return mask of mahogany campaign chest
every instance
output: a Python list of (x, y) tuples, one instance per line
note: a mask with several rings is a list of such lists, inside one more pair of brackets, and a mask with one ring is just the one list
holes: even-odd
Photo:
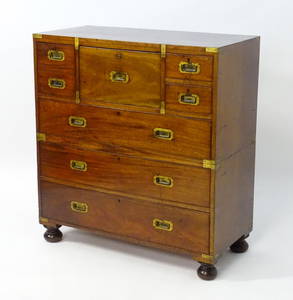
[(252, 229), (256, 119), (259, 49), (259, 37), (233, 35), (85, 26), (33, 35), (35, 67), (35, 80), (40, 223), (47, 228), (44, 237), (49, 242), (61, 241), (62, 235), (59, 226), (64, 225), (89, 230), (107, 236), (139, 244), (187, 254), (200, 263), (197, 275), (208, 280), (216, 277), (217, 271), (214, 265), (220, 255), (230, 248), (232, 252), (246, 252), (248, 245), (245, 239)]

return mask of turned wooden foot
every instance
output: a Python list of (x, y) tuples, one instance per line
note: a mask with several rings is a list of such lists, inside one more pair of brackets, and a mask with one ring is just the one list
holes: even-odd
[(204, 280), (212, 280), (216, 278), (217, 274), (217, 270), (215, 266), (211, 264), (201, 263), (201, 264), (197, 271), (199, 277)]
[(47, 242), (51, 242), (52, 243), (61, 241), (63, 236), (62, 232), (58, 229), (62, 226), (58, 225), (55, 227), (45, 226), (43, 227), (47, 228), (46, 232), (44, 233), (44, 237)]
[(235, 253), (243, 253), (247, 251), (249, 247), (249, 246), (246, 240), (245, 239), (249, 236), (247, 235), (243, 235), (242, 237), (230, 246), (230, 250)]

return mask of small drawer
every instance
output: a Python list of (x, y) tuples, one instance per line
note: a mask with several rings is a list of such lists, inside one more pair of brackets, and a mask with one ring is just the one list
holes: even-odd
[(39, 149), (41, 170), (40, 175), (45, 177), (63, 180), (73, 183), (88, 185), (133, 195), (164, 200), (196, 205), (204, 207), (209, 207), (210, 182), (210, 170), (200, 167), (191, 167), (182, 165), (122, 156), (108, 153), (74, 149), (60, 144), (41, 143)]
[(193, 252), (208, 253), (209, 249), (209, 214), (143, 201), (138, 201), (112, 195), (42, 181), (41, 184), (41, 211), (42, 217), (49, 218), (73, 225), (79, 226), (137, 239), (179, 248)]
[(47, 96), (61, 98), (71, 102), (75, 102), (75, 72), (61, 69), (60, 70), (48, 69), (45, 66), (38, 71), (37, 83), (38, 81), (38, 94), (43, 96)]
[(166, 60), (166, 78), (174, 78), (192, 80), (196, 80), (211, 81), (213, 76), (213, 58), (210, 56), (190, 55), (168, 54)]
[(75, 67), (75, 56), (74, 47), (71, 45), (65, 45), (50, 43), (44, 43), (40, 42), (38, 43), (37, 44), (37, 62), (39, 66), (42, 65), (53, 66), (65, 68), (74, 69)]
[(177, 114), (189, 116), (195, 116), (199, 113), (204, 114), (210, 114), (212, 110), (212, 89), (208, 87), (198, 86), (193, 86), (171, 85), (167, 85), (166, 90), (166, 113), (173, 112)]

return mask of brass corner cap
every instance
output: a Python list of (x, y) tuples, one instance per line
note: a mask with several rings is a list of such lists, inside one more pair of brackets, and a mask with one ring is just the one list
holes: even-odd
[(218, 53), (219, 49), (215, 47), (207, 47), (205, 48), (206, 52), (211, 53)]
[(42, 38), (42, 34), (36, 33), (34, 33), (33, 36), (33, 38), (38, 39)]

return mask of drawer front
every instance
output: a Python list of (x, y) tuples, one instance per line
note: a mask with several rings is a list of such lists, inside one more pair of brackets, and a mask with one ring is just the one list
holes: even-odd
[[(128, 154), (140, 154), (138, 155), (150, 154), (157, 157), (168, 156), (173, 156), (187, 158), (210, 159), (211, 123), (206, 120), (197, 120), (171, 117), (159, 115), (130, 112), (72, 104), (70, 104), (47, 100), (42, 100), (38, 102), (39, 106), (39, 120), (40, 122), (39, 131), (50, 135), (59, 136), (61, 140), (76, 143), (83, 147), (108, 151), (124, 152)], [(71, 116), (77, 117), (86, 121), (85, 126), (76, 126), (68, 121)]]
[(97, 192), (84, 190), (46, 182), (41, 182), (41, 213), (43, 217), (51, 218), (55, 220), (63, 221), (73, 225), (83, 226), (92, 229), (94, 229), (151, 242), (176, 247), (194, 252), (208, 253), (209, 247), (209, 215), (206, 213), (201, 213), (194, 211), (140, 201), (139, 202), (122, 197), (118, 197)]
[(48, 68), (44, 65), (39, 68), (37, 81), (38, 83), (38, 94), (42, 96), (47, 96), (61, 98), (67, 101), (74, 102), (75, 100), (75, 73), (73, 70), (59, 69), (54, 69)]
[(210, 170), (198, 167), (189, 167), (180, 165), (120, 156), (103, 152), (98, 152), (72, 149), (55, 144), (41, 143), (39, 150), (40, 152), (41, 176), (54, 178), (80, 184), (89, 185), (110, 190), (123, 192), (132, 195), (137, 195), (164, 200), (174, 201), (206, 207), (209, 207)]
[(75, 68), (75, 58), (74, 47), (71, 45), (66, 45), (51, 43), (37, 43), (37, 59), (38, 65), (43, 65), (55, 67), (59, 67), (73, 69)]
[(108, 49), (84, 47), (80, 47), (80, 94), (82, 103), (92, 104), (96, 104), (100, 102), (105, 102), (159, 108), (160, 104), (160, 73), (160, 55), (157, 53)]
[(212, 109), (212, 89), (208, 87), (194, 86), (172, 85), (167, 85), (166, 90), (166, 111), (167, 113), (171, 112), (177, 114), (189, 116), (195, 116), (199, 113), (204, 114), (210, 114)]
[(213, 58), (210, 56), (188, 55), (168, 54), (166, 60), (166, 78), (174, 78), (192, 80), (196, 80), (211, 81), (213, 74)]

